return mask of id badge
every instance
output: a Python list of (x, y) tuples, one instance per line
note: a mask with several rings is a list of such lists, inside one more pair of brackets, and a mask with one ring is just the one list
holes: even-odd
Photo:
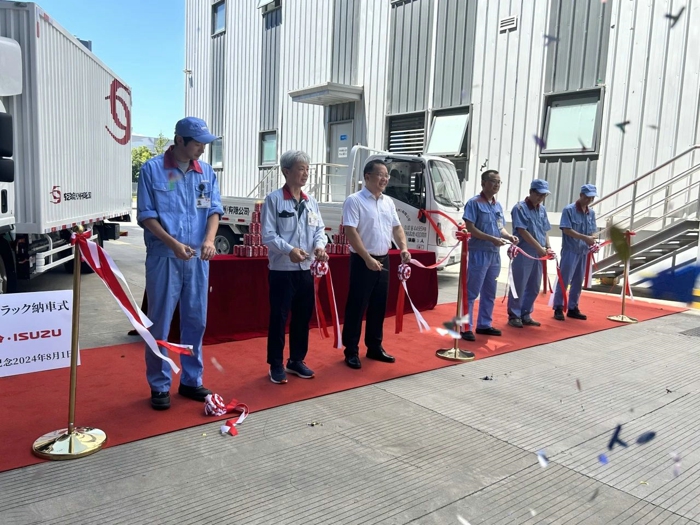
[(501, 218), (497, 218), (497, 228), (500, 230), (504, 228), (503, 220)]
[(212, 198), (208, 197), (201, 196), (197, 198), (196, 203), (196, 207), (199, 209), (207, 209), (211, 208), (211, 199)]
[(309, 212), (308, 217), (308, 225), (311, 226), (318, 226), (319, 223), (318, 216), (315, 212)]

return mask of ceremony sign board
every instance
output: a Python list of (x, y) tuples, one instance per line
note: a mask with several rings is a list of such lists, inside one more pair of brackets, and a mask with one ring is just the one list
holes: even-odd
[(72, 290), (53, 291), (10, 294), (0, 294), (0, 377), (23, 374), (66, 367), (70, 367), (72, 322)]

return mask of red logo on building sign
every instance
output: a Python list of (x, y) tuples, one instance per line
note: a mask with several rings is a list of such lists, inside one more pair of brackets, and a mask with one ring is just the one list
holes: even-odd
[(111, 114), (114, 124), (119, 131), (113, 133), (109, 126), (105, 126), (108, 132), (117, 143), (124, 146), (130, 142), (131, 134), (131, 120), (130, 107), (124, 97), (128, 96), (129, 103), (131, 99), (130, 90), (115, 78), (110, 85), (110, 94), (104, 99), (109, 101)]
[(59, 186), (54, 185), (50, 193), (52, 201), (52, 203), (57, 204), (61, 203), (62, 199), (62, 193)]

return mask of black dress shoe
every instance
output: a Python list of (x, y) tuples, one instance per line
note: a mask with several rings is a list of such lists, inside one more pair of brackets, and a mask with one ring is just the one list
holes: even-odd
[(587, 320), (587, 316), (581, 313), (579, 309), (575, 308), (576, 309), (569, 309), (567, 313), (567, 317), (576, 319), (581, 320)]
[(368, 350), (366, 356), (367, 358), (380, 361), (382, 362), (393, 363), (395, 362), (395, 358), (392, 356), (386, 353), (384, 349), (380, 347), (379, 349), (375, 350)]
[(503, 335), (501, 331), (492, 327), (487, 327), (489, 328), (478, 328), (476, 329), (476, 333), (482, 335), (499, 336)]
[(170, 408), (170, 397), (169, 392), (161, 392), (151, 391), (151, 405), (154, 410), (165, 410)]
[(349, 367), (353, 369), (360, 369), (362, 365), (360, 360), (358, 356), (354, 355), (355, 356), (345, 357), (345, 364)]
[(212, 391), (202, 386), (194, 387), (180, 384), (178, 389), (178, 393), (182, 396), (193, 400), (198, 401), (204, 402), (207, 395), (212, 394)]
[(463, 340), (468, 341), (476, 341), (476, 339), (474, 334), (471, 330), (469, 331), (461, 332), (461, 336)]
[(557, 307), (554, 312), (554, 319), (558, 320), (559, 321), (565, 321), (565, 318), (562, 307)]

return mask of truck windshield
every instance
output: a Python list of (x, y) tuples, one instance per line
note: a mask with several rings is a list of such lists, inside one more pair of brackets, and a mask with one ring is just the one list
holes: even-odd
[(464, 206), (458, 181), (458, 177), (455, 168), (451, 163), (436, 161), (430, 161), (430, 174), (433, 186), (433, 190), (435, 201), (442, 205), (454, 207), (460, 209)]

